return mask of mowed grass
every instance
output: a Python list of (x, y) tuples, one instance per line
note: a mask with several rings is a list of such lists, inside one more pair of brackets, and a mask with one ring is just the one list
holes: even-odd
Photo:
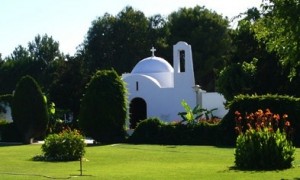
[(37, 162), (30, 160), (34, 155), (41, 154), (41, 145), (27, 145), (5, 146), (0, 146), (0, 179), (47, 179), (51, 178), (56, 179), (150, 179), (229, 179), (300, 179), (300, 149), (296, 149), (296, 154), (295, 167), (290, 169), (277, 171), (241, 171), (233, 169), (234, 163), (234, 148), (221, 148), (209, 146), (174, 146), (142, 145), (114, 144), (116, 145), (97, 146), (87, 147), (87, 151), (83, 163), (83, 176), (80, 176), (80, 165), (79, 161), (71, 162)]

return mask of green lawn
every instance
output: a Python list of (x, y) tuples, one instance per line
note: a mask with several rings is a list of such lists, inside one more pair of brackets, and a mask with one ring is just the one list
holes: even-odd
[[(83, 163), (83, 176), (75, 178), (78, 179), (223, 179), (221, 180), (230, 179), (300, 179), (300, 149), (296, 149), (296, 154), (295, 167), (287, 170), (277, 171), (240, 171), (232, 169), (234, 162), (234, 148), (220, 148), (208, 146), (169, 146), (147, 145), (137, 145), (118, 144), (114, 145), (87, 147), (86, 159)], [(80, 174), (79, 169), (79, 162), (36, 162), (29, 160), (35, 155), (41, 153), (40, 145), (20, 145), (18, 146), (0, 146), (0, 179), (46, 179), (50, 178), (63, 179), (74, 178)]]

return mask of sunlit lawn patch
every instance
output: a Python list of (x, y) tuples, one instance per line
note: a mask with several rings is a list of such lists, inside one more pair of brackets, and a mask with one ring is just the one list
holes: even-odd
[[(208, 146), (173, 146), (117, 144), (115, 145), (97, 146), (87, 147), (85, 158), (83, 162), (83, 176), (79, 179), (222, 179), (289, 179), (300, 178), (299, 172), (300, 158), (300, 149), (296, 149), (296, 154), (295, 167), (290, 169), (279, 171), (240, 171), (232, 169), (234, 165), (234, 148), (220, 148)], [(71, 162), (37, 162), (30, 159), (35, 155), (41, 153), (41, 145), (17, 145), (15, 146), (0, 146), (1, 167), (0, 174), (0, 179), (45, 179), (45, 177), (60, 178), (68, 178), (74, 176), (79, 176), (79, 161)]]

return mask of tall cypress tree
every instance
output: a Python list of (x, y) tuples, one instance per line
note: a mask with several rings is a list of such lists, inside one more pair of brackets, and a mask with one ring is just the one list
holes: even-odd
[(80, 110), (79, 121), (79, 125), (85, 133), (85, 135), (90, 136), (96, 140), (101, 142), (108, 143), (118, 142), (124, 139), (125, 135), (125, 121), (127, 117), (127, 104), (126, 89), (124, 83), (121, 79), (119, 75), (113, 70), (102, 70), (96, 72), (87, 86), (86, 92), (82, 100)]
[(33, 138), (39, 137), (46, 131), (48, 123), (48, 113), (46, 100), (42, 93), (40, 87), (37, 83), (32, 77), (27, 75), (22, 77), (18, 83), (15, 90), (12, 101), (12, 114), (13, 120), (16, 125), (23, 136), (24, 143), (29, 144), (27, 143), (32, 143)]

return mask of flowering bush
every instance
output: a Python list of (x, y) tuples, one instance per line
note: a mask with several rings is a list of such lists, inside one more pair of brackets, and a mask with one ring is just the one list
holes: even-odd
[(42, 150), (44, 154), (45, 155), (34, 157), (34, 160), (56, 161), (71, 161), (78, 160), (84, 155), (85, 151), (85, 147), (84, 138), (80, 133), (78, 130), (64, 129), (61, 133), (57, 134), (51, 134), (45, 139), (45, 143), (42, 146)]
[(291, 123), (287, 120), (288, 116), (283, 114), (282, 119), (279, 114), (274, 114), (268, 109), (264, 113), (261, 109), (254, 113), (247, 114), (243, 117), (239, 112), (235, 112), (236, 127), (235, 128), (239, 135), (236, 142), (235, 157), (235, 163), (238, 168), (245, 169), (283, 169), (291, 167), (294, 159), (294, 155), (295, 149), (292, 144), (291, 140), (291, 136), (292, 130), (290, 124)]

